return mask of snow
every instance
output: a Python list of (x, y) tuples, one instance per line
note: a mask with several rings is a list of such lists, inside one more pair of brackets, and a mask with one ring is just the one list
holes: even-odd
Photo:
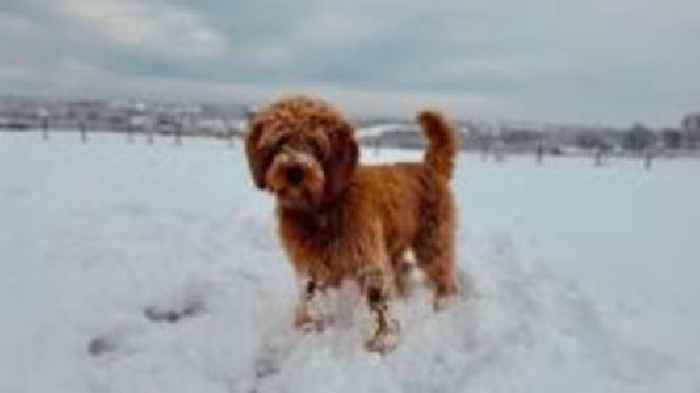
[[(290, 327), (296, 285), (276, 239), (271, 198), (253, 189), (239, 144), (230, 149), (226, 141), (186, 139), (180, 148), (167, 139), (127, 144), (125, 135), (95, 134), (83, 145), (77, 133), (54, 134), (44, 143), (39, 133), (0, 134), (0, 359), (0, 392), (391, 392), (699, 392), (700, 384), (700, 301), (697, 226), (700, 221), (700, 185), (696, 182), (700, 161), (659, 159), (648, 173), (637, 160), (612, 160), (602, 169), (583, 159), (546, 159), (543, 166), (535, 165), (533, 157), (510, 158), (501, 163), (481, 162), (478, 155), (461, 155), (454, 184), (460, 209), (459, 267), (472, 281), (479, 296), (460, 300), (439, 315), (431, 312), (429, 295), (422, 289), (393, 307), (403, 326), (402, 342), (396, 351), (384, 357), (363, 351), (367, 315), (351, 286), (344, 287), (329, 304), (343, 318), (323, 334), (303, 336)], [(379, 156), (365, 152), (366, 160), (420, 159), (420, 152), (381, 151)], [(148, 320), (146, 309), (180, 313), (177, 322)]]
[(414, 126), (409, 125), (411, 124), (381, 124), (362, 128), (357, 131), (357, 136), (361, 138), (380, 138), (384, 134), (388, 132), (402, 132), (411, 133), (418, 132), (418, 129)]

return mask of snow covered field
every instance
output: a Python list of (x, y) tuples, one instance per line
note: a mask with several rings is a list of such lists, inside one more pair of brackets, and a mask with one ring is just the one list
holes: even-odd
[[(50, 143), (41, 142), (38, 133), (0, 135), (0, 392), (424, 392), (700, 392), (700, 182), (700, 160), (658, 160), (650, 173), (637, 161), (613, 161), (606, 167), (594, 168), (589, 160), (549, 159), (539, 168), (531, 157), (512, 158), (500, 164), (479, 161), (478, 156), (461, 156), (454, 184), (460, 207), (459, 266), (472, 277), (480, 295), (435, 316), (430, 310), (428, 294), (420, 292), (395, 306), (405, 329), (401, 346), (384, 358), (363, 351), (363, 310), (351, 296), (335, 305), (349, 317), (321, 335), (301, 336), (289, 327), (295, 286), (275, 236), (271, 199), (252, 188), (239, 144), (232, 149), (220, 141), (186, 139), (183, 147), (174, 147), (171, 140), (128, 145), (124, 135), (91, 135), (90, 144), (80, 144), (78, 134), (52, 134)], [(419, 152), (364, 152), (368, 160), (419, 157)], [(174, 323), (150, 320), (169, 311), (183, 317)]]

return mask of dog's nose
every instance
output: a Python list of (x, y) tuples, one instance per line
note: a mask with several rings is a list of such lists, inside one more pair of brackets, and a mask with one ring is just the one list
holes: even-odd
[(289, 168), (288, 168), (286, 173), (288, 182), (293, 185), (297, 185), (301, 183), (303, 181), (304, 175), (303, 169), (299, 166), (294, 166)]

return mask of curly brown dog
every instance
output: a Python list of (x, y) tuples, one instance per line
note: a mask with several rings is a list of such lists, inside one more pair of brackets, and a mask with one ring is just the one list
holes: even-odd
[(389, 315), (388, 298), (401, 291), (405, 252), (411, 249), (434, 289), (434, 306), (439, 309), (446, 299), (458, 291), (454, 265), (455, 205), (449, 185), (458, 146), (457, 136), (453, 126), (440, 112), (428, 110), (420, 112), (417, 118), (428, 140), (423, 163), (398, 163), (387, 165), (358, 165), (358, 145), (354, 137), (354, 128), (338, 110), (322, 100), (303, 96), (293, 96), (280, 99), (257, 112), (250, 121), (245, 147), (252, 176), (257, 186), (276, 195), (280, 238), (297, 274), (306, 282), (297, 310), (295, 323), (297, 327), (319, 327), (320, 320), (310, 314), (309, 305), (315, 295), (326, 288), (338, 286), (345, 279), (355, 279), (365, 295), (376, 324), (376, 330), (366, 344), (368, 349), (382, 353), (394, 347), (399, 325)]

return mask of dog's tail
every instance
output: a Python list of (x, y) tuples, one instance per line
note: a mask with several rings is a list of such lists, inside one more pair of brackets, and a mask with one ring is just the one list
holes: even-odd
[(459, 148), (459, 142), (457, 133), (452, 123), (447, 120), (441, 112), (433, 110), (426, 110), (419, 112), (417, 118), (427, 139), (428, 144), (425, 152), (424, 163), (431, 168), (438, 174), (450, 179), (453, 171), (456, 153)]

